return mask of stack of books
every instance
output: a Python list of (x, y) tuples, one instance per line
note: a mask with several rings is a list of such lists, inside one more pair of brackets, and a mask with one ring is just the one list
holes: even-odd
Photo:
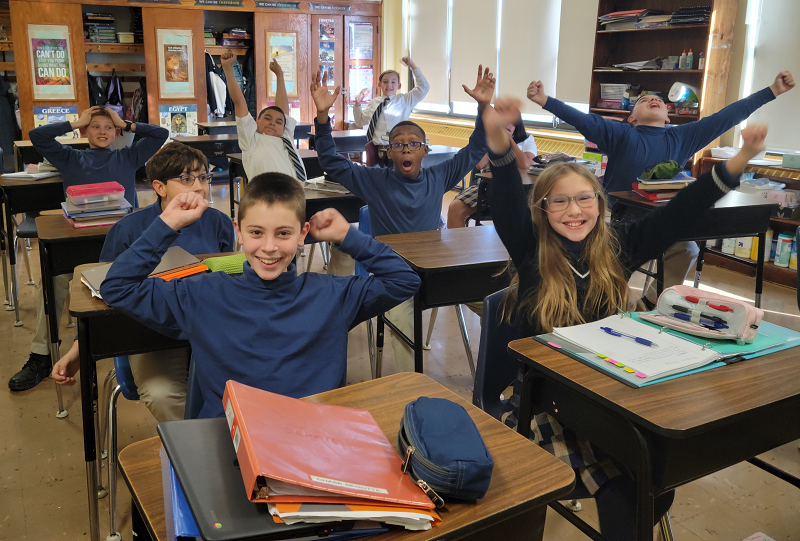
[(230, 34), (232, 38), (233, 37), (239, 39), (245, 39), (249, 38), (249, 37), (246, 30), (245, 29), (237, 28), (232, 28), (228, 30), (228, 34)]
[(602, 30), (629, 30), (638, 28), (637, 24), (645, 17), (660, 15), (664, 12), (660, 10), (644, 9), (631, 10), (612, 12), (599, 17), (599, 20)]
[(677, 9), (671, 16), (670, 21), (670, 25), (706, 24), (710, 23), (711, 13), (711, 6), (698, 6), (694, 7), (685, 7)]
[(131, 17), (130, 22), (130, 26), (129, 31), (134, 33), (134, 43), (143, 43), (143, 25), (142, 20), (141, 7), (130, 7), (130, 14)]
[(68, 222), (75, 228), (112, 225), (131, 212), (132, 206), (124, 197), (124, 188), (117, 182), (102, 183), (71, 186), (66, 189), (67, 200), (61, 204), (64, 215)]
[(672, 179), (637, 179), (637, 183), (632, 186), (633, 191), (643, 197), (651, 201), (665, 201), (671, 199), (677, 194), (679, 190), (687, 186), (696, 179), (685, 173), (681, 173)]
[(204, 45), (209, 46), (215, 46), (217, 43), (215, 38), (213, 34), (213, 26), (204, 26)]
[(116, 36), (114, 24), (114, 16), (108, 13), (98, 13), (88, 12), (84, 14), (84, 30), (85, 36), (89, 38), (89, 41), (97, 43), (116, 43)]

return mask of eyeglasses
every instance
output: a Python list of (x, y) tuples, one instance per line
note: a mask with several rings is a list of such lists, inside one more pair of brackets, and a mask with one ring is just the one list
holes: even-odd
[(209, 183), (212, 179), (212, 174), (203, 174), (195, 176), (193, 175), (185, 174), (177, 177), (172, 177), (166, 180), (178, 180), (185, 186), (189, 187), (194, 185), (195, 181), (199, 181), (201, 185)]
[(570, 205), (572, 200), (579, 206), (577, 207), (588, 208), (596, 204), (598, 197), (598, 193), (594, 191), (583, 191), (572, 197), (562, 195), (558, 195), (542, 198), (548, 210), (555, 212), (565, 211)]
[(415, 141), (407, 143), (402, 143), (396, 142), (389, 145), (390, 149), (395, 152), (402, 152), (406, 146), (411, 152), (415, 152), (420, 150), (426, 144), (421, 142)]

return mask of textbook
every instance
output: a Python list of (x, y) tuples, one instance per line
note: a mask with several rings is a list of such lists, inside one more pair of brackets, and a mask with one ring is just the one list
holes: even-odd
[(432, 511), (425, 516), (433, 517), (434, 504), (410, 476), (402, 472), (402, 460), (369, 412), (345, 407), (304, 401), (261, 390), (228, 380), (223, 397), (223, 405), (247, 496), (252, 501), (276, 504), (289, 503), (324, 503), (405, 508), (409, 512), (418, 509)]
[(632, 191), (644, 198), (653, 201), (665, 201), (671, 199), (677, 195), (678, 191), (658, 191), (652, 192), (646, 191), (637, 186), (632, 186)]

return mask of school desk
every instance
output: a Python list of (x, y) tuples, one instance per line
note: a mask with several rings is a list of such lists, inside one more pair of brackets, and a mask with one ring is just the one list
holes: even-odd
[[(26, 164), (38, 164), (44, 160), (40, 152), (35, 148), (30, 140), (14, 141), (15, 154), (17, 171), (23, 171)], [(56, 139), (59, 143), (70, 146), (75, 149), (89, 149), (89, 143), (87, 138), (78, 138), (76, 139)]]
[(179, 142), (196, 149), (203, 153), (208, 158), (224, 158), (227, 154), (240, 152), (238, 144), (238, 135), (234, 133), (232, 134), (204, 135), (194, 136), (182, 136), (174, 137), (173, 140)]
[(65, 200), (64, 191), (61, 177), (53, 177), (36, 181), (4, 179), (0, 176), (0, 198), (5, 216), (0, 222), (0, 233), (2, 237), (3, 257), (7, 246), (11, 248), (7, 250), (11, 272), (8, 277), (4, 257), (2, 262), (5, 288), (8, 305), (7, 310), (15, 309), (15, 326), (21, 326), (22, 322), (19, 317), (19, 308), (16, 278), (16, 252), (13, 248), (13, 228), (12, 215), (28, 212), (39, 212), (45, 210), (60, 208), (60, 203)]
[[(480, 540), (489, 539), (526, 540), (534, 537), (532, 533), (543, 527), (546, 504), (568, 493), (574, 485), (574, 473), (569, 467), (528, 440), (519, 437), (501, 423), (460, 397), (424, 375), (411, 373), (400, 373), (304, 398), (309, 401), (363, 409), (370, 412), (396, 450), (397, 436), (405, 405), (421, 396), (449, 399), (463, 406), (475, 422), (494, 460), (494, 468), (489, 489), (485, 497), (477, 502), (449, 503), (446, 511), (441, 512), (442, 524), (427, 531), (393, 530), (375, 539), (389, 541), (423, 541), (433, 539), (461, 539)], [(132, 495), (134, 517), (132, 521), (134, 528), (143, 520), (146, 529), (134, 530), (140, 536), (147, 532), (153, 539), (166, 540), (166, 531), (159, 455), (160, 439), (156, 437), (129, 445), (119, 453), (120, 469)]]
[[(355, 129), (353, 130), (335, 130), (331, 132), (337, 152), (363, 152), (364, 148), (367, 143), (366, 130), (362, 129)], [(313, 126), (309, 133), (309, 149), (315, 149), (315, 130)]]
[(508, 254), (493, 225), (380, 236), (376, 239), (390, 247), (407, 262), (420, 277), (422, 283), (414, 298), (414, 332), (413, 339), (401, 332), (387, 319), (382, 316), (377, 319), (377, 347), (383, 347), (383, 325), (389, 326), (395, 336), (408, 344), (414, 350), (415, 372), (423, 373), (422, 311), (429, 308), (482, 301), (484, 297), (508, 286), (508, 277), (496, 275), (508, 264)]
[[(720, 199), (709, 209), (701, 215), (692, 234), (677, 241), (699, 241), (700, 251), (698, 256), (694, 281), (694, 287), (698, 287), (702, 270), (704, 253), (711, 250), (706, 248), (706, 240), (757, 236), (759, 240), (759, 247), (764, 247), (765, 237), (773, 210), (777, 209), (777, 201), (735, 191), (731, 191)], [(648, 200), (633, 192), (613, 192), (608, 195), (618, 198), (612, 212), (612, 220), (628, 220), (641, 217), (657, 208), (663, 207), (666, 203), (656, 203)], [(744, 263), (756, 269), (755, 298), (755, 306), (760, 307), (763, 284), (764, 261), (763, 249), (759, 249), (757, 262), (712, 250), (716, 255)], [(663, 289), (663, 255), (658, 260), (656, 275), (657, 294), (660, 295)]]
[[(800, 437), (800, 365), (797, 361), (798, 349), (790, 349), (641, 388), (632, 388), (529, 337), (509, 343), (509, 351), (528, 371), (524, 379), (519, 418), (519, 433), (528, 436), (532, 410), (545, 411), (627, 467), (634, 474), (637, 486), (637, 540), (650, 541), (653, 537), (653, 500), (654, 496), (770, 450)], [(800, 486), (800, 480), (780, 476), (796, 486)], [(563, 515), (572, 522), (572, 512), (566, 511)]]
[[(91, 295), (90, 290), (79, 280), (83, 271), (105, 263), (97, 263), (99, 253), (93, 262), (74, 267), (74, 277), (70, 286), (70, 296), (69, 313), (76, 318), (80, 356), (80, 383), (82, 420), (89, 506), (90, 541), (99, 540), (99, 523), (97, 503), (97, 495), (100, 484), (100, 463), (97, 459), (98, 431), (98, 394), (96, 364), (98, 360), (113, 357), (188, 346), (188, 342), (170, 338), (157, 332), (110, 307), (103, 301)], [(232, 254), (208, 254), (197, 256), (202, 259), (209, 257)]]
[(237, 134), (236, 125), (236, 121), (210, 121), (208, 122), (199, 122), (197, 123), (199, 135), (212, 135), (233, 134)]

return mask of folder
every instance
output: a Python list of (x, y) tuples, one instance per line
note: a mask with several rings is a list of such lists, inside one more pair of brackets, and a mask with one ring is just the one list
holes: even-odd
[(223, 397), (223, 405), (248, 498), (255, 502), (366, 504), (380, 502), (421, 509), (434, 509), (434, 504), (408, 475), (402, 472), (402, 460), (369, 412), (345, 407), (308, 402), (264, 391), (228, 380)]

